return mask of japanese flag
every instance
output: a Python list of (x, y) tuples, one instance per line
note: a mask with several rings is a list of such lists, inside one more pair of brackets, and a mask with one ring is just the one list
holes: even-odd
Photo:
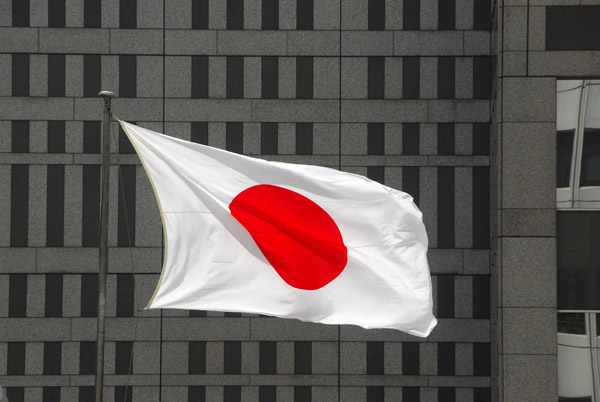
[(427, 336), (437, 323), (432, 311), (431, 280), (426, 256), (427, 238), (421, 214), (410, 196), (361, 176), (321, 167), (271, 162), (247, 157), (170, 137), (121, 121), (121, 125), (133, 144), (146, 170), (157, 196), (165, 231), (165, 258), (161, 276), (148, 308), (173, 308), (254, 313), (328, 324), (354, 324), (366, 328), (393, 328), (418, 336)]

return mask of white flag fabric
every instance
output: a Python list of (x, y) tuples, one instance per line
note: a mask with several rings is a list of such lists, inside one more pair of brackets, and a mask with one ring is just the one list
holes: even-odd
[(121, 121), (121, 125), (136, 149), (154, 188), (161, 212), (165, 236), (165, 259), (160, 280), (147, 308), (170, 308), (253, 313), (330, 324), (353, 324), (366, 328), (393, 328), (424, 338), (438, 323), (432, 313), (432, 287), (426, 255), (428, 241), (420, 212), (409, 195), (360, 176), (322, 167), (272, 162), (252, 158), (167, 136)]

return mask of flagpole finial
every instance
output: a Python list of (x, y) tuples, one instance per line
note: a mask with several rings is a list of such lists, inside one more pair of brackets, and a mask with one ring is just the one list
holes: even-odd
[(114, 93), (110, 91), (102, 91), (98, 93), (98, 96), (107, 97), (114, 97)]

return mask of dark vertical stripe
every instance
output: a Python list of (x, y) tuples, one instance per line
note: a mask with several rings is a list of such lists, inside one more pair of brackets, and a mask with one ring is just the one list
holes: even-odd
[(10, 376), (11, 375), (25, 375), (25, 348), (26, 342), (7, 342), (7, 364), (6, 368), (7, 370), (6, 374)]
[(383, 166), (368, 166), (367, 169), (367, 177), (372, 180), (382, 184), (384, 184), (385, 180), (385, 167)]
[(98, 97), (98, 93), (100, 92), (101, 82), (101, 55), (84, 55), (84, 66), (83, 70), (84, 80), (83, 82), (84, 94), (85, 97)]
[(83, 153), (101, 153), (101, 121), (83, 121)]
[(241, 386), (225, 386), (223, 392), (224, 390), (223, 397), (223, 402), (241, 402)]
[(278, 154), (278, 123), (261, 123), (261, 154), (270, 155), (274, 155)]
[(419, 343), (415, 342), (402, 342), (402, 375), (419, 375), (420, 367), (420, 362)]
[(43, 389), (42, 402), (53, 402), (60, 401), (60, 397), (61, 393), (60, 394), (61, 387), (55, 386), (51, 387), (43, 387)]
[(367, 154), (372, 155), (383, 155), (385, 147), (385, 140), (384, 123), (367, 123)]
[(274, 99), (278, 98), (279, 61), (278, 57), (273, 57), (270, 56), (266, 57), (262, 57), (261, 62), (261, 97), (264, 99)]
[(296, 123), (296, 155), (313, 155), (313, 123)]
[(420, 30), (420, 0), (404, 0), (403, 5), (403, 30)]
[(44, 342), (43, 363), (43, 375), (61, 375), (61, 366), (62, 344), (61, 342)]
[(260, 341), (259, 344), (259, 374), (276, 374), (277, 352), (277, 343), (273, 341)]
[(133, 368), (133, 342), (129, 341), (116, 341), (115, 344), (115, 374), (127, 374), (131, 372), (130, 367)]
[(53, 97), (65, 97), (65, 55), (61, 54), (49, 54), (48, 57), (48, 96)]
[(191, 141), (199, 144), (208, 145), (208, 122), (191, 122)]
[(384, 390), (385, 388), (382, 386), (368, 386), (367, 389), (367, 401), (370, 402), (384, 402), (384, 395), (385, 397)]
[(437, 128), (438, 155), (454, 155), (455, 151), (455, 127), (454, 123), (438, 123)]
[(294, 402), (311, 402), (312, 400), (312, 391), (310, 386), (294, 386)]
[(11, 153), (29, 153), (30, 126), (29, 121), (23, 120), (13, 120), (11, 123)]
[(454, 276), (448, 275), (441, 275), (437, 277), (437, 318), (454, 318), (455, 312), (455, 280)]
[(191, 94), (192, 98), (208, 98), (209, 90), (209, 60), (207, 56), (192, 56), (192, 67)]
[(237, 341), (225, 341), (224, 344), (224, 374), (241, 374), (241, 342)]
[(402, 401), (405, 402), (420, 402), (420, 388), (418, 387), (402, 387)]
[(96, 366), (97, 350), (96, 341), (81, 341), (79, 349), (80, 353), (79, 358), (79, 375), (86, 375), (95, 374)]
[(438, 99), (455, 99), (455, 57), (438, 57)]
[(192, 29), (209, 29), (209, 0), (192, 0)]
[(402, 70), (403, 99), (418, 99), (420, 94), (420, 57), (403, 57), (402, 62)]
[(226, 26), (228, 30), (244, 30), (244, 4), (243, 0), (227, 0), (227, 26)]
[(65, 27), (66, 23), (66, 0), (48, 0), (48, 27), (56, 27), (60, 28)]
[(438, 30), (454, 30), (455, 28), (456, 0), (438, 0)]
[(314, 0), (297, 0), (296, 7), (296, 16), (297, 30), (313, 30), (314, 26)]
[(64, 218), (65, 210), (64, 206), (65, 200), (65, 165), (47, 165), (47, 188), (46, 243), (46, 247), (62, 247), (64, 244)]
[(81, 317), (96, 317), (98, 309), (98, 274), (81, 274), (80, 311)]
[(367, 374), (372, 375), (384, 375), (384, 342), (376, 341), (371, 341), (367, 343), (367, 354), (366, 358), (367, 362)]
[(473, 343), (473, 376), (490, 376), (491, 370), (491, 349), (489, 343)]
[(477, 275), (473, 277), (473, 284), (472, 282), (473, 290), (473, 318), (478, 318), (485, 319), (490, 318), (490, 277), (486, 275)]
[(455, 230), (455, 174), (454, 167), (438, 167), (437, 178), (437, 219), (438, 223), (437, 228), (437, 248), (453, 248), (455, 244), (454, 234)]
[(228, 56), (226, 60), (226, 98), (243, 98), (244, 94), (244, 58), (236, 56)]
[(455, 375), (455, 343), (451, 342), (439, 342), (438, 345), (438, 375), (449, 376)]
[(137, 28), (137, 0), (119, 0), (119, 27), (122, 28), (133, 29)]
[(48, 153), (65, 153), (65, 121), (48, 121)]
[(451, 387), (439, 387), (438, 390), (438, 402), (455, 402), (455, 388)]
[(134, 316), (134, 276), (131, 274), (117, 274), (117, 292), (116, 315), (118, 317), (130, 317)]
[(367, 87), (368, 91), (368, 99), (383, 99), (385, 96), (385, 57), (368, 57), (368, 83)]
[[(121, 126), (119, 124), (119, 153), (124, 154), (133, 154), (135, 153), (135, 149), (133, 145), (126, 134)], [(135, 124), (135, 121), (130, 123)]]
[(243, 152), (243, 123), (239, 122), (231, 122), (226, 124), (226, 150), (237, 153), (242, 154)]
[(189, 386), (188, 389), (188, 402), (206, 402), (206, 387), (204, 386)]
[(279, 30), (279, 0), (262, 0), (262, 30)]
[(84, 28), (101, 28), (101, 16), (102, 18), (101, 9), (101, 0), (84, 0)]
[(486, 249), (490, 247), (490, 168), (486, 166), (480, 167), (473, 167), (473, 247)]
[(133, 387), (129, 386), (115, 386), (114, 391), (114, 402), (132, 402), (132, 397)]
[(122, 98), (129, 98), (136, 97), (137, 87), (136, 79), (137, 73), (137, 56), (133, 55), (121, 55), (119, 58), (119, 96)]
[(30, 0), (12, 0), (12, 26), (17, 27), (30, 27)]
[(491, 30), (491, 2), (488, 0), (474, 0), (473, 19), (473, 29), (478, 30)]
[(93, 386), (81, 386), (77, 388), (79, 392), (79, 397), (78, 402), (89, 402), (94, 401), (95, 397), (95, 387)]
[(473, 123), (473, 133), (472, 146), (474, 155), (490, 155), (490, 123)]
[(189, 317), (206, 317), (207, 315), (206, 311), (202, 310), (190, 310), (189, 313)]
[(24, 388), (22, 387), (7, 387), (6, 390), (6, 394), (8, 399), (12, 402), (24, 402)]
[(368, 0), (368, 30), (385, 30), (385, 0)]
[(17, 165), (15, 164), (11, 166), (11, 202), (10, 245), (12, 247), (27, 247), (28, 243), (28, 214), (29, 210), (28, 206), (29, 200), (29, 165)]
[(402, 191), (406, 192), (412, 196), (416, 205), (419, 205), (420, 183), (420, 168), (412, 166), (402, 166)]
[(47, 274), (45, 284), (45, 317), (62, 317), (63, 311), (63, 274)]
[(82, 200), (82, 247), (98, 247), (99, 243), (99, 224), (100, 202), (100, 165), (83, 165), (83, 177)]
[(276, 387), (274, 386), (259, 386), (259, 402), (276, 402)]
[(312, 374), (312, 342), (308, 341), (295, 341), (294, 344), (294, 374)]
[(296, 57), (296, 99), (313, 99), (313, 57), (304, 56), (302, 57)]
[(491, 389), (489, 388), (474, 388), (473, 391), (473, 400), (476, 402), (491, 402)]
[(136, 165), (119, 165), (118, 212), (118, 247), (135, 247), (135, 228), (136, 218), (135, 214), (136, 200)]
[(489, 99), (491, 96), (491, 58), (487, 56), (483, 56), (479, 57), (473, 57), (473, 99)]
[(12, 96), (29, 96), (30, 88), (29, 78), (30, 72), (30, 59), (29, 54), (12, 54)]
[(188, 358), (188, 374), (206, 374), (206, 341), (189, 341)]

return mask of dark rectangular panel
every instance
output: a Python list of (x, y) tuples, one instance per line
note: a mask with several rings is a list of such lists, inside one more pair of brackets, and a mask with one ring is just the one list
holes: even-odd
[(296, 57), (296, 98), (301, 99), (313, 99), (313, 57), (302, 56), (304, 57)]
[(45, 284), (45, 317), (62, 317), (63, 297), (63, 274), (47, 274)]
[(279, 0), (262, 0), (262, 30), (279, 30)]
[(404, 166), (402, 168), (402, 188), (401, 190), (409, 194), (413, 197), (414, 201), (417, 206), (419, 205), (420, 181), (420, 167)]
[(367, 362), (367, 374), (372, 375), (384, 375), (384, 360), (385, 356), (384, 351), (384, 342), (376, 341), (367, 342), (367, 354), (366, 358)]
[(385, 138), (384, 123), (367, 123), (367, 154), (372, 155), (383, 155), (385, 147)]
[(296, 155), (313, 155), (313, 123), (296, 123)]
[(403, 30), (420, 30), (420, 0), (404, 0), (403, 5)]
[(98, 247), (99, 243), (99, 226), (100, 204), (100, 177), (101, 169), (100, 165), (83, 165), (82, 211), (82, 247)]
[(259, 374), (276, 374), (277, 352), (277, 343), (274, 341), (260, 341), (259, 344)]
[(226, 15), (227, 19), (226, 28), (229, 30), (244, 30), (244, 4), (243, 0), (227, 0), (227, 13)]
[(438, 99), (455, 99), (455, 57), (438, 57)]
[(83, 121), (83, 153), (101, 153), (101, 121)]
[(419, 343), (415, 342), (402, 342), (402, 375), (419, 375), (420, 367), (420, 362)]
[(491, 30), (491, 1), (487, 0), (474, 0), (473, 7), (473, 29), (478, 30)]
[(134, 278), (133, 274), (117, 274), (117, 284), (116, 317), (130, 317), (134, 316)]
[(225, 386), (223, 390), (223, 402), (241, 402), (241, 386)]
[(489, 388), (474, 388), (473, 391), (473, 400), (479, 402), (491, 402), (491, 389)]
[(89, 28), (101, 28), (101, 0), (84, 0), (84, 27)]
[(368, 30), (385, 30), (385, 0), (368, 0)]
[(438, 167), (437, 181), (437, 219), (438, 223), (437, 230), (437, 248), (454, 248), (455, 244), (455, 176), (454, 167)]
[(17, 318), (26, 317), (27, 295), (27, 274), (9, 274), (9, 285), (8, 316), (11, 318)]
[(115, 344), (115, 374), (127, 374), (131, 372), (130, 367), (133, 368), (133, 342), (129, 341), (116, 341)]
[(65, 55), (59, 54), (48, 54), (48, 96), (53, 97), (61, 97), (65, 96)]
[(10, 376), (13, 375), (25, 375), (25, 342), (7, 342), (7, 359), (6, 374)]
[(372, 180), (382, 184), (384, 184), (385, 180), (385, 167), (383, 166), (368, 166), (367, 169), (367, 177)]
[(192, 29), (209, 29), (209, 0), (192, 0)]
[(455, 375), (455, 343), (451, 342), (439, 342), (438, 345), (438, 375), (449, 376)]
[[(122, 126), (119, 125), (119, 153), (124, 154), (133, 154), (135, 153), (135, 149), (133, 145), (124, 131), (122, 127)], [(132, 121), (130, 123), (134, 124), (136, 123)]]
[(12, 27), (30, 27), (30, 0), (12, 0)]
[(188, 389), (188, 402), (206, 402), (206, 387), (204, 386), (189, 386)]
[(48, 153), (65, 153), (65, 121), (48, 121)]
[(383, 99), (385, 96), (385, 57), (368, 57), (368, 80), (367, 91), (368, 99)]
[(225, 341), (224, 344), (224, 374), (241, 374), (241, 342), (237, 341)]
[(46, 247), (62, 247), (64, 244), (64, 240), (65, 188), (65, 165), (47, 165), (47, 196), (46, 233)]
[(473, 281), (472, 285), (473, 289), (473, 318), (485, 319), (490, 317), (490, 277), (487, 275), (477, 275), (473, 277)]
[(30, 72), (30, 61), (29, 54), (12, 54), (12, 96), (29, 96), (30, 86), (29, 78)]
[(473, 343), (473, 376), (490, 376), (491, 370), (491, 349), (489, 343)]
[(130, 386), (115, 386), (114, 391), (114, 402), (132, 402), (132, 396), (133, 388)]
[(482, 56), (478, 57), (473, 57), (473, 99), (489, 99), (491, 96), (491, 58), (487, 56)]
[(206, 311), (202, 310), (190, 310), (189, 313), (189, 317), (206, 317), (207, 315)]
[(129, 98), (136, 97), (137, 85), (136, 79), (137, 71), (137, 56), (133, 55), (121, 55), (119, 58), (119, 97), (124, 98)]
[(420, 57), (403, 57), (402, 62), (402, 77), (403, 93), (402, 95), (404, 99), (418, 99), (420, 94)]
[(490, 123), (473, 123), (473, 133), (472, 146), (474, 155), (490, 155)]
[(384, 395), (385, 397), (384, 390), (385, 388), (382, 386), (368, 386), (367, 389), (367, 401), (370, 402), (384, 402)]
[(51, 387), (43, 387), (42, 402), (51, 402), (60, 401), (60, 391), (61, 387), (55, 386)]
[(44, 342), (43, 363), (43, 375), (61, 375), (61, 366), (62, 344), (61, 342)]
[(274, 386), (259, 386), (259, 402), (276, 402), (276, 387)]
[(270, 155), (274, 155), (278, 154), (278, 123), (261, 123), (261, 154)]
[(137, 28), (137, 0), (119, 0), (119, 27), (122, 28), (132, 29)]
[(243, 98), (244, 94), (244, 58), (237, 56), (229, 56), (226, 60), (226, 98)]
[(95, 274), (81, 274), (80, 312), (81, 317), (96, 317), (98, 309), (98, 275), (94, 273)]
[(84, 97), (98, 97), (98, 94), (101, 90), (101, 55), (84, 55), (83, 81)]
[(199, 144), (208, 145), (208, 122), (191, 122), (191, 141)]
[(438, 402), (455, 402), (455, 388), (451, 387), (442, 387), (438, 388)]
[(402, 401), (405, 402), (420, 402), (420, 388), (418, 387), (402, 387)]
[(455, 28), (456, 0), (438, 0), (438, 30), (454, 30)]
[(295, 341), (294, 344), (294, 374), (312, 374), (312, 342), (308, 341)]
[(437, 277), (437, 318), (454, 318), (455, 312), (455, 278), (451, 275), (441, 275)]
[(314, 26), (314, 0), (297, 0), (296, 13), (297, 25), (296, 30), (313, 30)]
[(188, 374), (206, 374), (206, 341), (189, 341), (188, 358)]
[(261, 97), (264, 99), (274, 99), (278, 98), (278, 89), (279, 67), (279, 57), (266, 56), (261, 58)]
[(95, 397), (95, 387), (93, 386), (81, 386), (77, 388), (79, 392), (79, 397), (78, 402), (90, 402), (94, 401)]
[(25, 120), (13, 120), (11, 123), (11, 153), (29, 153), (30, 127), (29, 121)]
[(66, 7), (66, 0), (48, 0), (48, 27), (56, 27), (60, 28), (65, 27), (66, 15), (65, 17)]
[(309, 386), (294, 386), (294, 402), (311, 402), (312, 400), (312, 396), (311, 387)]
[(437, 128), (437, 137), (438, 155), (454, 155), (455, 151), (455, 127), (454, 123), (438, 123)]
[(552, 6), (546, 7), (546, 50), (553, 51), (566, 51), (564, 50), (577, 51), (600, 50), (600, 38), (597, 33), (598, 20), (600, 19), (600, 6), (594, 5), (579, 5), (577, 6)]
[(13, 164), (11, 167), (11, 204), (10, 213), (11, 217), (10, 228), (10, 247), (27, 247), (28, 243), (28, 221), (29, 185), (29, 165), (21, 165)]
[(485, 166), (473, 167), (473, 248), (486, 249), (490, 248), (490, 168)]
[(226, 125), (226, 150), (231, 152), (235, 152), (241, 154), (243, 153), (243, 123), (239, 122), (227, 122)]
[(95, 374), (96, 370), (97, 348), (95, 341), (80, 341), (79, 370), (79, 375), (88, 375)]
[(118, 247), (131, 247), (135, 246), (135, 230), (136, 182), (136, 165), (121, 165), (119, 168), (118, 209)]
[(208, 98), (209, 90), (209, 60), (207, 56), (192, 56), (192, 69), (191, 76), (192, 74), (191, 87), (191, 94), (192, 98)]

